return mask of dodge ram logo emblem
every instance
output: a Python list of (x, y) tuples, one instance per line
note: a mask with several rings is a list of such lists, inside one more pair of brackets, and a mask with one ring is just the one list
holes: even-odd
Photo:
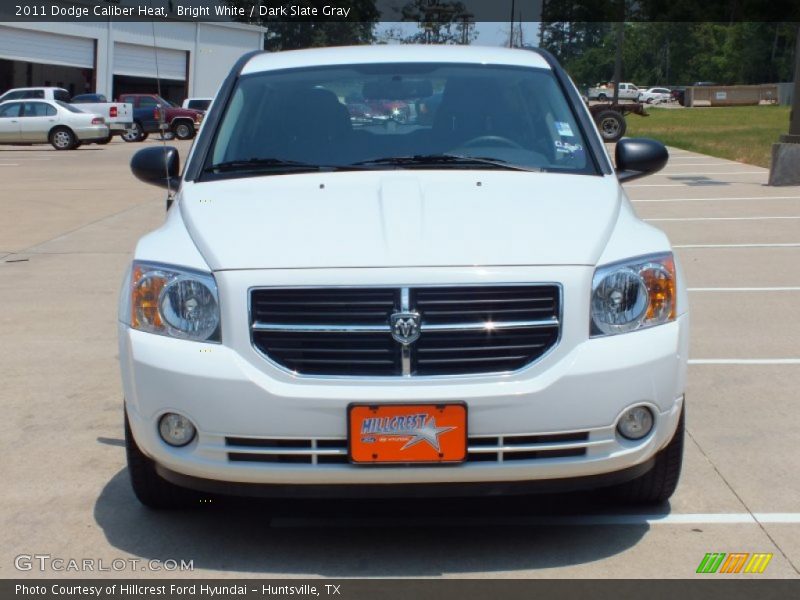
[(398, 342), (405, 345), (411, 344), (419, 338), (420, 334), (420, 317), (419, 313), (403, 312), (391, 314), (390, 322), (392, 337)]

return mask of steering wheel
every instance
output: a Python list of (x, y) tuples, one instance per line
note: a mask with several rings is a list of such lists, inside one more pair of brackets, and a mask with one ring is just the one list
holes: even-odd
[(471, 139), (459, 146), (462, 148), (470, 148), (482, 146), (500, 146), (521, 149), (525, 149), (520, 144), (506, 137), (495, 135), (483, 135)]

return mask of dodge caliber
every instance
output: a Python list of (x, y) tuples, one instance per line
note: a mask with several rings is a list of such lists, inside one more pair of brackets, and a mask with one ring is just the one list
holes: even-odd
[[(165, 224), (139, 240), (122, 288), (118, 323), (128, 464), (134, 492), (143, 504), (156, 508), (185, 506), (208, 494), (280, 496), (419, 496), (521, 493), (602, 488), (620, 503), (664, 502), (676, 488), (682, 460), (689, 315), (681, 268), (664, 234), (638, 219), (620, 183), (660, 170), (669, 159), (664, 145), (648, 139), (622, 139), (612, 163), (575, 86), (549, 53), (539, 51), (462, 47), (379, 46), (246, 54), (221, 86), (182, 170), (176, 148), (156, 145), (135, 153), (130, 165), (137, 178), (170, 190)], [(368, 114), (351, 107), (392, 106), (390, 113)]]

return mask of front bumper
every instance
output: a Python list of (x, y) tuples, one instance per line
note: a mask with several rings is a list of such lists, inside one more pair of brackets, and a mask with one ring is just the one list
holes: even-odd
[[(688, 316), (683, 315), (673, 323), (624, 335), (591, 339), (563, 347), (529, 369), (506, 376), (484, 376), (474, 380), (455, 377), (424, 381), (394, 379), (360, 381), (295, 378), (275, 373), (262, 357), (223, 345), (190, 342), (139, 332), (119, 324), (120, 354), (127, 411), (134, 436), (141, 450), (158, 464), (163, 477), (206, 490), (210, 482), (231, 482), (231, 492), (258, 484), (269, 486), (379, 486), (390, 484), (500, 484), (589, 478), (620, 472), (633, 476), (646, 471), (653, 456), (671, 440), (682, 411), (688, 341)], [(371, 467), (324, 460), (334, 446), (339, 453), (346, 441), (346, 406), (351, 402), (430, 402), (463, 401), (468, 404), (470, 448), (494, 444), (498, 451), (488, 460), (472, 460), (456, 466)], [(250, 462), (236, 459), (245, 449), (230, 446), (231, 437), (308, 443), (307, 449), (299, 451), (309, 462)], [(166, 445), (157, 434), (158, 418), (166, 412), (179, 412), (191, 418), (199, 432), (194, 441), (182, 449)], [(503, 451), (516, 436), (539, 436), (574, 433), (573, 441), (562, 443), (573, 455), (517, 454)], [(620, 414), (637, 403), (649, 406), (655, 417), (655, 428), (645, 439), (634, 442), (620, 438), (615, 429)]]

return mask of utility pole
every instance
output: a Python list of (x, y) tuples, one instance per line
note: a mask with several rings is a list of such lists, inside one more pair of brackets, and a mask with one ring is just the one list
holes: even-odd
[(622, 52), (624, 40), (624, 21), (620, 21), (615, 24), (616, 28), (616, 50), (614, 74), (614, 82), (613, 103), (618, 105), (619, 99), (619, 89), (622, 76)]
[(513, 48), (514, 34), (514, 24), (515, 4), (515, 0), (511, 0), (510, 26), (509, 41), (509, 48)]
[(800, 27), (798, 27), (795, 52), (794, 88), (793, 89), (792, 108), (790, 114), (790, 124), (789, 133), (781, 136), (780, 141), (786, 143), (800, 143)]
[(769, 176), (769, 185), (800, 185), (800, 26), (796, 34), (794, 81), (789, 130), (788, 134), (781, 135), (778, 142), (772, 145), (772, 157)]

